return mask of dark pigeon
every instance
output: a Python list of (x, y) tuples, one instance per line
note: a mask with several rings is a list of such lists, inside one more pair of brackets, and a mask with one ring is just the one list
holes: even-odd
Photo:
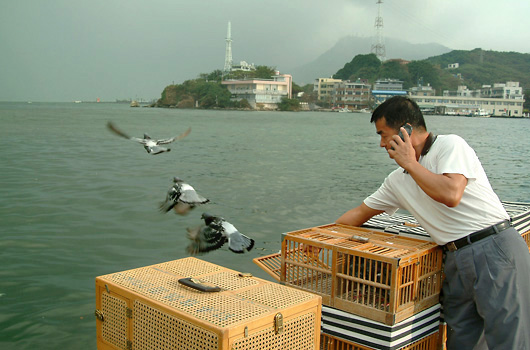
[(228, 245), (230, 250), (235, 253), (243, 253), (252, 249), (254, 245), (254, 240), (242, 234), (230, 223), (221, 217), (215, 216), (205, 213), (200, 217), (204, 220), (205, 224), (193, 229), (188, 228), (188, 237), (191, 241), (187, 248), (187, 252), (192, 255), (209, 252), (221, 248), (228, 240)]

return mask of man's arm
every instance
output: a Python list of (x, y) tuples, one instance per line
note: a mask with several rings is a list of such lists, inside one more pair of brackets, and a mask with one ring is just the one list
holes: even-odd
[(461, 201), (468, 180), (463, 174), (434, 174), (426, 169), (418, 163), (418, 164), (408, 169), (409, 173), (421, 189), (430, 197), (436, 201), (444, 204), (449, 207), (456, 207)]
[(336, 220), (336, 224), (343, 224), (353, 226), (360, 226), (372, 217), (379, 214), (383, 213), (383, 211), (373, 209), (369, 207), (363, 202), (362, 204), (355, 208), (348, 211)]

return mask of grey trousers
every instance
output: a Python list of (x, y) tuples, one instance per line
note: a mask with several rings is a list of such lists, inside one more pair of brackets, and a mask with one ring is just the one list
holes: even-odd
[(444, 269), (445, 277), (443, 285), (443, 300), (444, 318), (451, 330), (448, 335), (447, 346), (448, 350), (473, 349), (483, 333), (489, 350), (530, 349), (530, 255), (528, 247), (518, 232), (513, 227), (496, 234), (492, 235), (453, 252), (446, 252)]

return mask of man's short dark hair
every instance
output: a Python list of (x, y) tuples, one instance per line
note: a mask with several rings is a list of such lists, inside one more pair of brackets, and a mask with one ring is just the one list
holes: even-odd
[(397, 130), (402, 126), (407, 123), (411, 124), (413, 128), (417, 128), (421, 127), (426, 130), (427, 130), (424, 118), (416, 102), (409, 98), (404, 96), (395, 96), (388, 99), (378, 106), (374, 111), (371, 118), (372, 123), (376, 122), (384, 117), (388, 126), (396, 130)]

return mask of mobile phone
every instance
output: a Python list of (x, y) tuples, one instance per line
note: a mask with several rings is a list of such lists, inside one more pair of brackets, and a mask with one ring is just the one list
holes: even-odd
[[(405, 129), (409, 136), (411, 135), (412, 131), (412, 126), (409, 124), (407, 123), (402, 126)], [(400, 138), (404, 141), (404, 137), (400, 129), (398, 134)]]

